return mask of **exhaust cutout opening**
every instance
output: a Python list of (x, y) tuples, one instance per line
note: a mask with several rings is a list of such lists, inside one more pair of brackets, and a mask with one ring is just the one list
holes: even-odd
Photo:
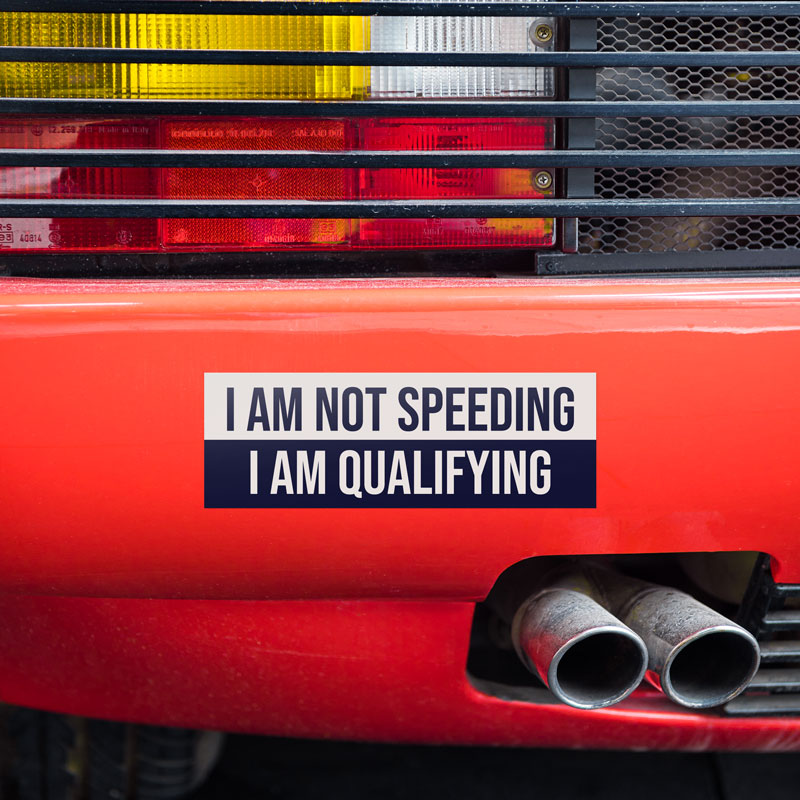
[(617, 703), (632, 692), (642, 679), (646, 666), (646, 655), (637, 639), (616, 631), (602, 631), (590, 634), (568, 645), (551, 665), (550, 674), (551, 690), (569, 704), (583, 708), (599, 708)]
[(739, 694), (751, 680), (759, 666), (759, 653), (756, 641), (739, 631), (711, 630), (700, 634), (679, 648), (672, 657), (665, 671), (664, 690), (673, 700), (688, 707), (703, 708), (719, 705)]
[[(718, 656), (712, 652), (713, 666), (692, 676), (694, 655), (683, 648), (690, 643), (705, 651), (706, 645), (697, 643), (706, 635), (727, 633), (738, 622), (749, 628), (746, 595), (756, 565), (767, 556), (758, 552), (718, 551), (633, 554), (587, 554), (579, 556), (536, 556), (512, 564), (498, 576), (485, 601), (476, 604), (466, 666), (467, 677), (472, 687), (484, 694), (509, 701), (544, 705), (562, 702), (547, 686), (552, 673), (548, 668), (543, 677), (539, 667), (533, 670), (521, 659), (512, 637), (511, 621), (518, 607), (547, 576), (569, 564), (579, 569), (586, 564), (609, 568), (625, 576), (669, 588), (671, 593), (684, 592), (726, 619), (722, 620), (697, 620), (693, 631), (691, 623), (670, 642), (662, 640), (663, 654), (657, 664), (647, 664), (647, 679), (633, 695), (648, 703), (659, 704), (663, 697), (666, 709), (678, 712), (681, 705), (713, 714), (713, 705), (724, 705), (732, 687), (737, 693), (739, 682), (745, 684), (759, 657), (755, 640), (750, 643), (725, 636), (719, 647), (726, 653)], [(580, 674), (579, 662), (585, 658), (595, 658), (595, 669), (605, 662), (603, 655), (580, 656), (577, 650), (574, 655), (577, 667), (572, 664), (572, 656), (565, 661), (557, 678), (577, 703), (598, 696), (598, 686), (604, 683), (605, 670), (594, 676)], [(667, 696), (652, 687), (668, 690), (663, 669), (668, 660), (674, 669), (673, 706)], [(576, 648), (582, 631), (574, 629), (553, 649), (557, 651), (568, 641)], [(709, 656), (697, 656), (701, 665), (710, 665)], [(576, 681), (592, 682), (586, 689), (576, 688)], [(652, 611), (657, 614), (663, 611), (662, 602), (656, 602)], [(607, 631), (610, 626), (599, 620), (597, 627)], [(626, 623), (644, 639), (631, 620)], [(712, 699), (703, 687), (712, 687)], [(581, 650), (592, 646), (581, 644)]]

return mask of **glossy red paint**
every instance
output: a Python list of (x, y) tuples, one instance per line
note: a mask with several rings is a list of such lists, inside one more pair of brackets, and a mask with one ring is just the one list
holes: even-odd
[[(609, 746), (798, 748), (800, 725), (790, 720), (746, 721), (668, 711), (661, 698), (639, 697), (616, 709), (592, 712), (495, 700), (470, 688), (464, 672), (471, 608), (508, 565), (536, 554), (758, 549), (774, 555), (778, 580), (800, 582), (798, 469), (800, 382), (800, 280), (552, 281), (89, 282), (5, 280), (0, 287), (0, 493), (0, 643), (9, 657), (0, 661), (0, 696), (7, 701), (103, 716), (289, 734), (411, 740)], [(596, 372), (598, 388), (598, 506), (590, 510), (204, 510), (202, 373), (215, 371)]]
[[(0, 304), (0, 373), (3, 377), (0, 475), (2, 548), (0, 588), (17, 592), (99, 596), (278, 599), (380, 597), (471, 599), (483, 597), (500, 571), (520, 559), (541, 554), (740, 549), (770, 551), (788, 578), (800, 579), (800, 560), (793, 560), (800, 509), (800, 427), (796, 423), (800, 392), (800, 282), (466, 282), (91, 283), (6, 281)], [(203, 374), (207, 371), (597, 372), (598, 508), (590, 510), (215, 510), (203, 509)]]

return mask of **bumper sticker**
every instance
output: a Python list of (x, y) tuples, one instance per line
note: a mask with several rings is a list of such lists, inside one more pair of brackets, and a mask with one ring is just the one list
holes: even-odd
[(596, 504), (596, 402), (594, 373), (205, 373), (205, 508), (525, 508), (593, 508)]

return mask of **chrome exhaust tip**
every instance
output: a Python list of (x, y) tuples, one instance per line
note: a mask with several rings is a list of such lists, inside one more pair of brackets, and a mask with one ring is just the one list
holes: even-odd
[(630, 694), (643, 679), (647, 666), (647, 649), (639, 636), (586, 594), (569, 589), (551, 588), (538, 593), (524, 602), (514, 617), (512, 624), (512, 637), (516, 650), (524, 664), (542, 680), (556, 697), (568, 705), (582, 709), (598, 709), (618, 703)]
[(640, 593), (631, 601), (621, 618), (642, 637), (649, 654), (647, 679), (673, 701), (688, 708), (708, 708), (724, 704), (745, 690), (760, 665), (760, 650), (756, 639), (747, 631), (683, 592), (663, 587), (653, 587)]

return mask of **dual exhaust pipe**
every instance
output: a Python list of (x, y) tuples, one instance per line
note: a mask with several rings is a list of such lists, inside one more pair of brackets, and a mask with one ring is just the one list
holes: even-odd
[(584, 710), (610, 706), (626, 698), (645, 678), (674, 702), (693, 709), (709, 708), (727, 702), (746, 688), (759, 666), (760, 654), (757, 642), (749, 632), (682, 591), (625, 577), (611, 570), (594, 565), (561, 571), (544, 582), (520, 604), (511, 621), (513, 645), (524, 664), (541, 678), (555, 696), (567, 704)]

